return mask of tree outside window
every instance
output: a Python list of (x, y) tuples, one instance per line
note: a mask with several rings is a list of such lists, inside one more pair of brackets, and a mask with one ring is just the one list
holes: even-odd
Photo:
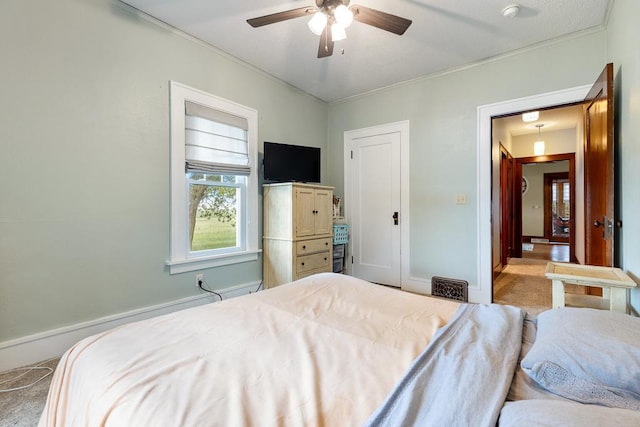
[(199, 251), (228, 248), (234, 248), (239, 246), (237, 225), (238, 221), (238, 196), (244, 177), (229, 175), (218, 175), (191, 173), (186, 173), (189, 184), (189, 239), (191, 251)]

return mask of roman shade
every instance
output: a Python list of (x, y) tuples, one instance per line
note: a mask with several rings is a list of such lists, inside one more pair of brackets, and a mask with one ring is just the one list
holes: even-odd
[(250, 175), (248, 148), (248, 119), (197, 104), (189, 101), (185, 101), (185, 166), (187, 172), (196, 172), (213, 174), (236, 175)]

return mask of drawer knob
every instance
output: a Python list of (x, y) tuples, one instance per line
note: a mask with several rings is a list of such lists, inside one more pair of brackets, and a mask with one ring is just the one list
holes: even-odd
[(306, 249), (306, 245), (303, 245), (302, 249), (304, 249), (302, 250)]
[(301, 264), (303, 267), (305, 265), (303, 261)]

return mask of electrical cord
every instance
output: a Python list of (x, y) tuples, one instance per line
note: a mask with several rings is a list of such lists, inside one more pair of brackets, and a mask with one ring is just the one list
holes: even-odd
[(47, 363), (52, 360), (56, 359), (58, 357), (55, 357), (44, 361), (39, 365), (28, 367), (16, 368), (2, 374), (7, 374), (12, 372), (21, 371), (26, 371), (14, 377), (0, 382), (0, 386), (10, 383), (14, 382), (23, 377), (32, 371), (37, 370), (43, 370), (47, 371), (44, 375), (29, 384), (21, 386), (6, 389), (0, 388), (0, 393), (12, 392), (28, 388), (43, 380), (49, 376), (54, 372), (53, 368), (40, 365)]
[(201, 290), (215, 295), (222, 301), (223, 299), (222, 295), (216, 292), (204, 287), (204, 286), (208, 286), (204, 280), (198, 280), (198, 285)]
[(261, 281), (258, 286), (254, 292), (255, 293), (257, 293), (263, 286), (263, 281)]

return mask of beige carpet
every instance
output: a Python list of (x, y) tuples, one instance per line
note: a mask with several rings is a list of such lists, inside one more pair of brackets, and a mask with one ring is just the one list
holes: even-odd
[[(507, 266), (494, 282), (494, 303), (513, 305), (524, 309), (533, 315), (552, 308), (552, 282), (544, 276), (548, 260), (525, 258), (511, 258)], [(584, 287), (575, 285), (565, 285), (565, 293), (584, 294)]]
[(548, 260), (543, 260), (520, 258), (511, 258), (507, 266), (494, 282), (494, 302), (497, 303), (517, 306), (525, 309), (532, 314), (537, 314), (552, 307), (552, 293), (551, 281), (546, 278), (544, 274)]
[[(37, 425), (45, 404), (51, 379), (51, 374), (32, 385), (28, 386), (50, 372), (42, 369), (37, 369), (29, 371), (21, 369), (0, 373), (0, 390), (14, 390), (10, 391), (0, 392), (0, 427), (32, 427)], [(56, 358), (33, 365), (40, 367), (55, 369), (60, 358)]]

